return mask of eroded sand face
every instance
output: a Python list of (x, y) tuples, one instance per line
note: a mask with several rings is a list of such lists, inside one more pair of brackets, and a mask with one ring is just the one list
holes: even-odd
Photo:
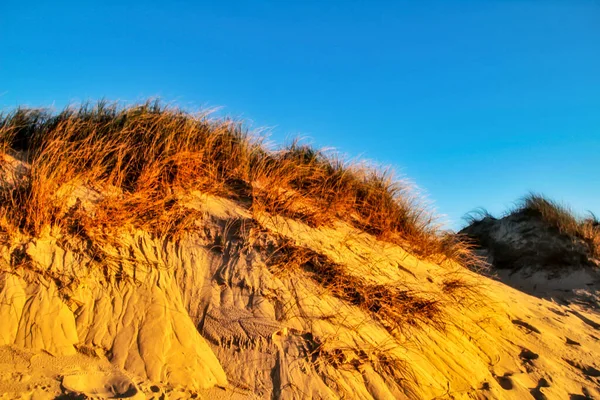
[[(600, 315), (582, 304), (566, 304), (535, 297), (455, 265), (440, 265), (419, 259), (397, 246), (383, 243), (342, 223), (332, 228), (313, 229), (298, 222), (268, 215), (251, 217), (246, 209), (228, 200), (199, 195), (189, 206), (205, 210), (204, 231), (175, 242), (154, 238), (142, 231), (125, 231), (111, 244), (105, 242), (102, 257), (93, 259), (75, 243), (66, 244), (56, 232), (49, 231), (38, 240), (14, 238), (2, 251), (0, 282), (0, 390), (4, 398), (47, 398), (63, 393), (102, 398), (108, 397), (229, 398), (373, 398), (381, 399), (420, 398), (568, 398), (572, 396), (599, 397)], [(388, 329), (369, 312), (347, 303), (319, 286), (304, 270), (276, 271), (269, 267), (258, 230), (275, 240), (285, 238), (325, 256), (343, 266), (348, 275), (387, 285), (400, 284), (438, 302), (441, 310), (439, 323)], [(458, 278), (467, 286), (455, 291), (448, 290), (445, 283)]]

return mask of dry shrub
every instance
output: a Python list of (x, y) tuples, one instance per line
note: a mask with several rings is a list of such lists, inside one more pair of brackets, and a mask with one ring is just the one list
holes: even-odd
[(65, 208), (72, 193), (64, 187), (92, 186), (113, 194), (100, 202), (88, 220), (109, 228), (133, 224), (160, 234), (176, 235), (193, 228), (192, 216), (184, 210), (179, 194), (195, 190), (235, 198), (255, 209), (288, 216), (317, 227), (341, 219), (382, 239), (409, 247), (422, 256), (441, 256), (463, 262), (469, 259), (469, 247), (462, 239), (440, 232), (430, 212), (412, 193), (410, 186), (395, 179), (390, 172), (361, 164), (345, 162), (337, 156), (295, 142), (280, 151), (271, 151), (262, 146), (260, 139), (249, 134), (240, 123), (229, 120), (211, 120), (206, 113), (194, 115), (153, 102), (126, 108), (100, 101), (95, 105), (67, 109), (57, 114), (37, 109), (20, 109), (0, 117), (0, 150), (21, 157), (32, 166), (27, 178), (17, 185), (2, 187), (0, 212), (5, 223), (33, 235), (38, 235), (44, 225), (65, 225), (65, 216), (73, 211)]

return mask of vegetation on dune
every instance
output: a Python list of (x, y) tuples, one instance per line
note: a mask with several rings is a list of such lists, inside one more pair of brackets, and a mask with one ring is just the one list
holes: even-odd
[(600, 222), (594, 214), (590, 213), (588, 217), (583, 218), (579, 217), (568, 207), (539, 194), (530, 193), (522, 201), (518, 208), (514, 212), (521, 212), (526, 214), (538, 216), (550, 226), (558, 230), (560, 233), (581, 239), (585, 241), (594, 257), (600, 257)]
[[(600, 222), (595, 215), (591, 213), (586, 217), (581, 217), (577, 215), (567, 206), (559, 203), (541, 194), (530, 193), (521, 199), (514, 208), (505, 213), (503, 217), (517, 221), (527, 220), (531, 218), (541, 222), (546, 228), (546, 233), (555, 236), (557, 232), (563, 239), (570, 242), (579, 241), (583, 247), (583, 252), (594, 258), (600, 258)], [(484, 209), (480, 209), (467, 216), (469, 225), (462, 231), (466, 232), (484, 247), (493, 248), (497, 258), (507, 258), (509, 253), (514, 253), (515, 249), (503, 248), (496, 248), (501, 245), (488, 236), (490, 232), (486, 233), (476, 228), (486, 221), (497, 221), (497, 219)], [(556, 258), (552, 262), (565, 263), (569, 258), (565, 253), (578, 252), (575, 247), (571, 246), (569, 251), (556, 246), (556, 242), (536, 243), (535, 248), (524, 248), (522, 256), (527, 253), (532, 257), (539, 257), (540, 253), (547, 253), (547, 258)], [(542, 252), (542, 245), (554, 247)]]
[[(182, 196), (193, 190), (234, 198), (251, 209), (295, 218), (313, 226), (328, 225), (339, 218), (384, 240), (407, 246), (422, 256), (450, 259), (473, 265), (477, 262), (466, 243), (458, 236), (440, 231), (431, 214), (411, 193), (410, 186), (395, 179), (390, 172), (361, 164), (345, 162), (337, 156), (295, 142), (277, 151), (269, 150), (240, 123), (228, 119), (214, 120), (207, 113), (194, 115), (153, 102), (127, 107), (104, 102), (54, 113), (44, 109), (19, 109), (0, 116), (0, 150), (25, 161), (30, 166), (16, 179), (4, 179), (0, 194), (0, 216), (4, 229), (16, 228), (29, 235), (38, 235), (45, 226), (53, 226), (85, 233), (97, 227), (138, 226), (157, 234), (175, 236), (194, 228), (197, 217), (194, 210), (185, 207)], [(72, 191), (83, 186), (97, 190), (102, 196), (92, 212), (67, 201)]]

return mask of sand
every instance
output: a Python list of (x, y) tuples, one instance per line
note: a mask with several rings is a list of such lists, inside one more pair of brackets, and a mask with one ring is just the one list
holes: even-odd
[[(584, 289), (592, 297), (598, 290), (597, 274), (583, 277), (579, 271), (564, 274), (558, 284), (549, 277), (535, 276), (542, 283), (522, 290), (467, 270), (456, 264), (441, 264), (416, 258), (408, 249), (386, 243), (341, 222), (332, 227), (312, 228), (294, 220), (268, 215), (250, 216), (248, 210), (233, 201), (196, 193), (188, 206), (204, 210), (203, 230), (176, 241), (157, 238), (137, 229), (126, 229), (111, 241), (102, 241), (102, 257), (91, 258), (76, 241), (67, 243), (59, 233), (50, 229), (37, 239), (13, 237), (0, 251), (0, 398), (53, 398), (62, 394), (87, 398), (287, 398), (428, 399), (438, 398), (561, 399), (600, 398), (600, 314), (593, 304), (560, 298), (552, 291), (564, 285), (571, 292)], [(390, 329), (367, 311), (342, 300), (320, 286), (304, 270), (275, 271), (267, 266), (264, 237), (274, 240), (288, 239), (296, 245), (317, 252), (343, 266), (346, 273), (376, 284), (400, 285), (437, 301), (440, 309), (439, 321)], [(447, 290), (446, 283), (458, 279), (465, 284), (454, 291)]]

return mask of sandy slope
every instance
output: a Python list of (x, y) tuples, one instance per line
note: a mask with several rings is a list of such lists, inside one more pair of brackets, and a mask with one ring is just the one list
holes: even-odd
[[(199, 195), (188, 205), (204, 210), (203, 231), (176, 242), (154, 238), (144, 232), (131, 230), (102, 243), (102, 254), (92, 258), (84, 243), (49, 231), (39, 239), (13, 237), (3, 246), (0, 277), (0, 398), (47, 398), (62, 394), (79, 394), (90, 397), (245, 398), (472, 398), (557, 399), (600, 398), (600, 313), (589, 307), (534, 296), (452, 265), (442, 266), (419, 259), (399, 247), (376, 241), (373, 237), (341, 223), (331, 228), (313, 229), (296, 221), (265, 215), (252, 218), (246, 209), (228, 200)], [(402, 285), (438, 302), (441, 312), (435, 324), (422, 323), (393, 330), (378, 321), (373, 314), (346, 303), (324, 289), (303, 269), (280, 270), (269, 267), (267, 247), (286, 238), (297, 247), (310, 249), (343, 266), (347, 274), (375, 283)], [(454, 291), (448, 283), (462, 281)]]

